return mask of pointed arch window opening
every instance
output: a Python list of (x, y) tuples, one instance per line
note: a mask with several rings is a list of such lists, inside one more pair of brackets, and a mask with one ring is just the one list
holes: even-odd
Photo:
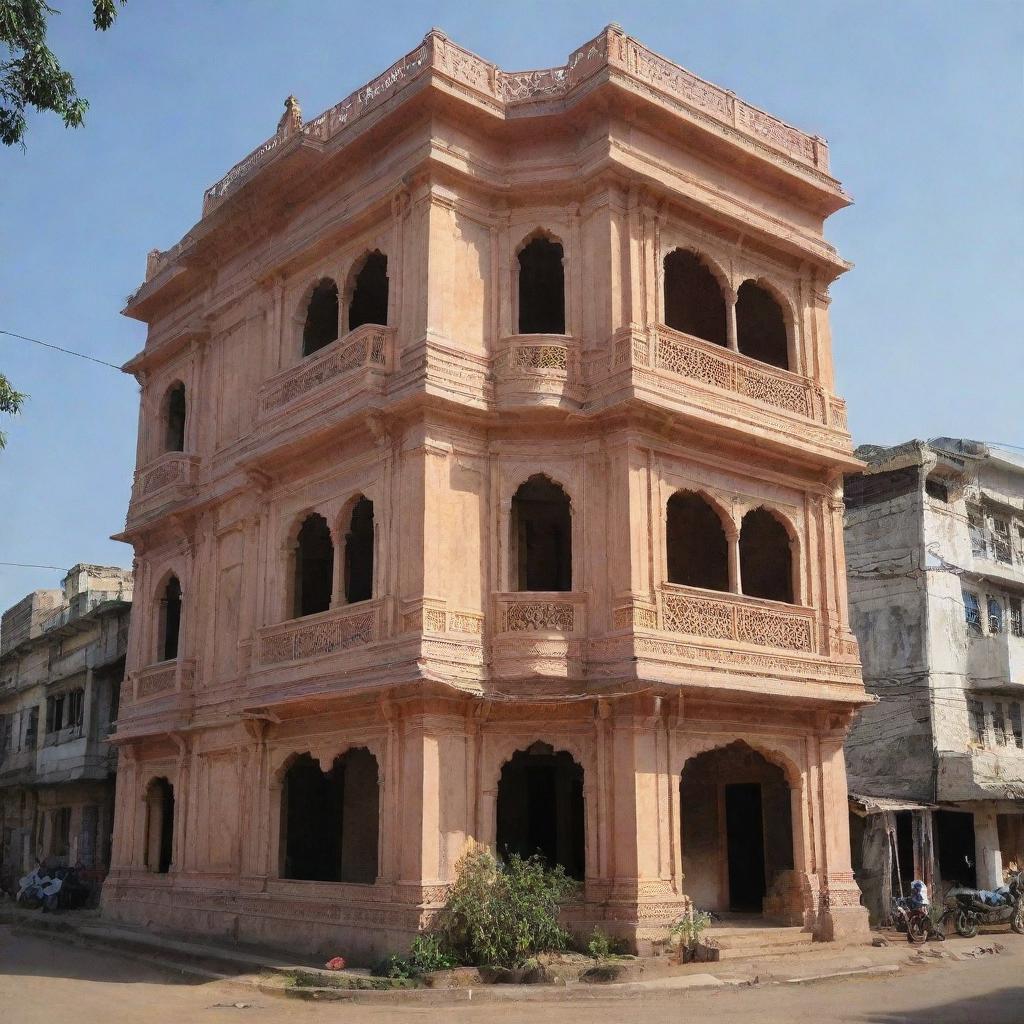
[(572, 591), (572, 519), (571, 504), (564, 490), (543, 474), (536, 474), (520, 485), (512, 499), (511, 520), (513, 563), (511, 567), (513, 582), (517, 591), (566, 592)]
[(721, 284), (707, 264), (694, 251), (678, 248), (665, 255), (663, 263), (664, 322), (667, 327), (723, 347), (729, 347), (729, 320), (727, 303)]
[(313, 354), (336, 340), (339, 335), (339, 294), (337, 284), (331, 278), (323, 278), (315, 286), (308, 302), (303, 330), (302, 357)]
[(731, 591), (729, 542), (720, 517), (713, 507), (700, 495), (692, 492), (680, 491), (669, 497), (666, 513), (666, 539), (668, 579), (670, 583), (726, 592)]
[(374, 515), (373, 502), (362, 496), (354, 506), (345, 540), (344, 577), (343, 584), (345, 602), (349, 604), (371, 599), (373, 595), (374, 553)]
[(564, 252), (561, 243), (540, 235), (528, 242), (518, 253), (518, 333), (564, 335), (566, 331)]
[(160, 602), (158, 649), (158, 660), (163, 661), (177, 660), (179, 652), (179, 646), (182, 608), (182, 592), (179, 579), (172, 575), (166, 583)]
[(388, 264), (387, 257), (377, 249), (366, 256), (353, 281), (347, 312), (348, 331), (352, 331), (365, 324), (388, 326), (389, 282), (387, 271)]
[(185, 448), (185, 433), (187, 412), (186, 391), (184, 383), (178, 382), (169, 388), (165, 402), (164, 428), (165, 426), (164, 447), (164, 452), (183, 452)]
[(737, 292), (735, 308), (737, 347), (740, 353), (756, 360), (786, 370), (791, 370), (789, 330), (783, 308), (771, 291), (751, 279), (741, 284)]
[(332, 597), (334, 565), (334, 548), (329, 528), (325, 519), (318, 514), (312, 514), (303, 521), (298, 533), (293, 554), (293, 590), (292, 617), (297, 618), (330, 610)]
[(742, 521), (739, 537), (739, 555), (742, 592), (747, 596), (794, 604), (796, 591), (794, 576), (793, 543), (786, 528), (775, 515), (762, 507), (747, 512)]

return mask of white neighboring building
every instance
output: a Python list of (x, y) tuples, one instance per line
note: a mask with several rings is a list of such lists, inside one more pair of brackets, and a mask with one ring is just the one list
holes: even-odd
[(878, 832), (893, 832), (902, 878), (923, 877), (931, 884), (958, 882), (994, 888), (1011, 867), (1024, 867), (1024, 623), (1024, 456), (966, 439), (938, 438), (885, 448), (865, 444), (856, 453), (869, 464), (863, 475), (847, 479), (845, 528), (851, 622), (861, 648), (866, 686), (880, 701), (861, 713), (846, 743), (851, 805), (862, 823), (853, 832), (855, 869), (873, 910), (886, 906), (888, 886), (896, 884), (891, 841)]

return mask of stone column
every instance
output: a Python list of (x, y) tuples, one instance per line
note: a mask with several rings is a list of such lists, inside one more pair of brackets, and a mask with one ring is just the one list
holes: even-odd
[(742, 594), (742, 585), (741, 566), (739, 545), (740, 531), (735, 525), (726, 531), (728, 550), (728, 562), (729, 592), (736, 594)]
[(1003, 868), (1000, 848), (996, 812), (988, 810), (977, 810), (974, 814), (975, 844), (975, 854), (977, 881), (979, 888), (992, 890), (1003, 884)]
[(726, 304), (727, 321), (726, 325), (727, 329), (727, 344), (729, 349), (734, 352), (738, 351), (738, 335), (736, 315), (736, 309), (737, 295), (734, 291), (724, 292), (723, 297)]

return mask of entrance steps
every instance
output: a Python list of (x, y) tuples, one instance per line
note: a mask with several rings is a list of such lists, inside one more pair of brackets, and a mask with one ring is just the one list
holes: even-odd
[(814, 944), (811, 933), (798, 926), (736, 925), (725, 924), (706, 928), (701, 938), (702, 951), (707, 961), (721, 961), (731, 959), (747, 959), (808, 952)]

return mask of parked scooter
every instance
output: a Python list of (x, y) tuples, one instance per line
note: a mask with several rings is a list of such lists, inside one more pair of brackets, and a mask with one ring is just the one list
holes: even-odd
[(1017, 934), (1024, 934), (1024, 877), (1019, 873), (1012, 877), (1008, 885), (991, 892), (983, 890), (963, 890), (951, 893), (947, 896), (942, 921), (952, 921), (959, 935), (968, 938), (976, 936), (981, 925), (998, 925), (1008, 923)]
[(41, 908), (45, 911), (58, 909), (59, 895), (63, 885), (63, 880), (52, 875), (41, 864), (31, 872), (20, 879), (16, 902), (30, 909)]

